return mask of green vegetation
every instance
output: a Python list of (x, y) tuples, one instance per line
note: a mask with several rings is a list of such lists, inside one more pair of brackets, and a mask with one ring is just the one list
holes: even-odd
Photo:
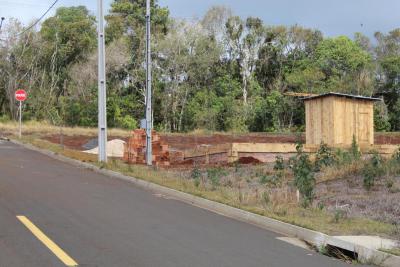
[[(265, 25), (259, 18), (251, 17), (244, 19), (234, 15), (229, 8), (218, 6), (210, 8), (203, 18), (193, 22), (171, 19), (168, 7), (161, 7), (157, 1), (152, 1), (152, 19), (154, 78), (154, 124), (156, 129), (171, 132), (187, 132), (199, 129), (215, 131), (302, 131), (304, 127), (304, 108), (300, 99), (284, 96), (286, 91), (318, 93), (333, 91), (371, 96), (383, 96), (385, 102), (375, 106), (375, 129), (381, 131), (400, 131), (400, 93), (398, 89), (398, 75), (400, 71), (400, 28), (386, 34), (377, 32), (373, 41), (358, 33), (351, 39), (347, 37), (324, 38), (320, 31), (299, 26), (277, 26)], [(97, 125), (96, 34), (95, 19), (84, 6), (71, 7), (60, 7), (54, 16), (46, 18), (39, 29), (30, 29), (21, 35), (15, 35), (25, 29), (18, 20), (11, 20), (4, 24), (0, 50), (0, 94), (0, 121), (16, 119), (17, 113), (13, 92), (18, 88), (27, 88), (29, 97), (24, 106), (24, 120), (47, 120), (55, 125), (80, 126), (88, 127)], [(143, 66), (145, 42), (144, 25), (145, 1), (114, 0), (111, 4), (106, 26), (107, 82), (107, 120), (109, 126), (130, 129), (136, 128), (144, 113), (145, 70)]]
[(315, 179), (311, 161), (308, 154), (304, 153), (303, 150), (302, 145), (298, 144), (297, 147), (297, 155), (298, 156), (291, 158), (291, 164), (294, 176), (294, 185), (296, 186), (303, 198), (302, 205), (307, 208), (312, 202), (314, 197), (314, 190), (316, 181)]

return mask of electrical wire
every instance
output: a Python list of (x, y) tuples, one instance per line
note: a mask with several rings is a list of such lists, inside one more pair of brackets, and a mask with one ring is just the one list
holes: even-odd
[(55, 0), (52, 4), (38, 19), (28, 27), (26, 28), (22, 31), (16, 34), (15, 36), (18, 36), (23, 34), (31, 29), (39, 23), (47, 14), (56, 4), (59, 0)]

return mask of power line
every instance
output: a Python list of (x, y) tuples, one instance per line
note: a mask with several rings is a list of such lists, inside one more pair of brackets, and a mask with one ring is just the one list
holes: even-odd
[(59, 0), (55, 0), (52, 4), (38, 19), (28, 27), (19, 33), (16, 34), (16, 36), (22, 35), (23, 34), (31, 29), (39, 23), (48, 13), (56, 4)]

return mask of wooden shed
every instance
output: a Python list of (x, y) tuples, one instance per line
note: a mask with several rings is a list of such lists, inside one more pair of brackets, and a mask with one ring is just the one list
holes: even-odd
[(377, 98), (366, 97), (336, 93), (327, 93), (321, 95), (313, 96), (304, 98), (306, 115), (306, 145), (318, 145), (323, 142), (332, 147), (345, 147), (351, 145), (354, 136), (357, 142), (361, 146), (370, 146), (374, 144), (374, 133), (373, 110), (373, 105), (375, 101), (381, 101)]

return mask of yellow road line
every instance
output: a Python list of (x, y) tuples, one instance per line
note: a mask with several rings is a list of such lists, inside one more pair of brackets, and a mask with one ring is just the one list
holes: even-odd
[(24, 216), (16, 216), (32, 233), (37, 238), (51, 251), (67, 266), (78, 266), (77, 262), (76, 262), (69, 256), (56, 244), (51, 240), (37, 227), (26, 217)]

